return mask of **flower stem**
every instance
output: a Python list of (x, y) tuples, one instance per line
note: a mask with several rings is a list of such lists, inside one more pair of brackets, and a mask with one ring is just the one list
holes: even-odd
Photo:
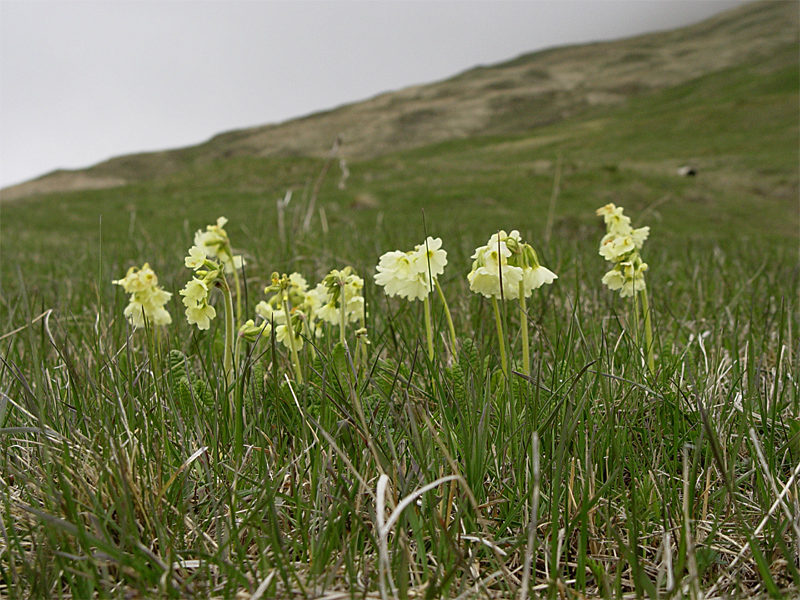
[(642, 306), (644, 314), (645, 337), (647, 360), (649, 369), (651, 374), (655, 374), (655, 370), (653, 352), (653, 340), (650, 310), (646, 288), (641, 291), (642, 299)]
[(440, 284), (436, 278), (435, 284), (439, 297), (442, 302), (445, 309), (445, 314), (449, 330), (452, 348), (451, 349), (453, 357), (456, 355), (457, 349), (457, 341), (453, 322), (447, 301)]
[(285, 317), (285, 326), (287, 329), (292, 363), (295, 374), (296, 381), (300, 384), (304, 383), (298, 354), (296, 346), (295, 333), (292, 326), (290, 316), (288, 302), (285, 290), (280, 290), (283, 309)]
[(426, 331), (427, 347), (428, 358), (432, 361), (434, 355), (433, 336), (431, 318), (431, 314), (429, 296), (427, 295), (423, 297), (424, 309), (424, 315)]
[(242, 325), (241, 316), (242, 310), (241, 289), (239, 276), (238, 271), (235, 267), (233, 271), (236, 295), (236, 311), (235, 315), (237, 327)]
[(632, 325), (633, 329), (633, 338), (636, 344), (640, 344), (641, 340), (639, 319), (639, 292), (634, 291), (632, 298), (634, 311), (633, 321)]
[(527, 310), (524, 286), (522, 280), (519, 285), (520, 315), (520, 320), (522, 344), (522, 373), (528, 377), (530, 374), (530, 360)]
[(225, 320), (225, 335), (223, 361), (226, 388), (233, 383), (234, 367), (234, 359), (233, 352), (235, 332), (233, 302), (230, 288), (225, 280), (221, 277), (222, 284), (221, 288), (223, 293), (224, 300)]
[(339, 298), (340, 308), (340, 342), (344, 348), (345, 344), (346, 316), (345, 290), (344, 283), (340, 287), (340, 294)]
[(499, 343), (501, 362), (501, 367), (505, 376), (508, 377), (508, 372), (507, 359), (505, 347), (505, 341), (501, 317), (498, 302), (496, 297), (492, 295), (492, 300), (496, 324)]
[[(225, 331), (223, 363), (226, 390), (230, 390), (234, 382), (235, 368), (233, 351), (235, 334), (233, 300), (230, 288), (222, 275), (221, 278), (225, 309)], [(228, 402), (233, 412), (234, 434), (234, 455), (241, 458), (243, 450), (243, 430), (244, 424), (242, 396), (236, 392), (234, 387), (234, 398), (232, 404), (230, 393), (227, 394)]]

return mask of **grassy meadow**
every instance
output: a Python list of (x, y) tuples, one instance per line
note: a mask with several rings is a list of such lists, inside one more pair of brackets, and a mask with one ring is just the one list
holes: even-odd
[[(796, 48), (781, 56), (716, 73), (612, 107), (591, 107), (560, 122), (529, 130), (521, 111), (519, 133), (452, 141), (347, 163), (350, 173), (342, 188), (337, 164), (322, 178), (324, 160), (300, 157), (233, 157), (208, 163), (185, 155), (185, 169), (115, 189), (52, 194), (0, 204), (0, 596), (11, 598), (249, 598), (774, 597), (796, 595), (800, 581), (800, 362), (798, 294), (798, 73)], [(367, 353), (355, 361), (353, 330), (343, 349), (333, 328), (301, 352), (303, 383), (297, 381), (281, 344), (242, 347), (233, 389), (226, 389), (222, 369), (222, 296), (211, 295), (219, 313), (207, 332), (188, 325), (178, 291), (192, 276), (183, 262), (195, 232), (224, 214), (234, 250), (244, 255), (243, 318), (252, 318), (272, 273), (302, 273), (313, 287), (332, 269), (351, 265), (365, 280)], [(537, 290), (527, 304), (533, 373), (520, 377), (519, 313), (516, 302), (500, 303), (512, 373), (503, 376), (491, 302), (470, 291), (466, 278), (474, 250), (499, 229), (517, 229), (559, 279)], [(635, 225), (652, 228), (643, 250), (654, 334), (655, 373), (648, 371), (632, 302), (601, 285), (607, 266), (597, 250), (605, 228), (593, 211), (610, 201), (623, 206)], [(442, 238), (449, 262), (440, 281), (453, 314), (459, 349), (452, 353), (441, 303), (433, 299), (436, 356), (426, 356), (422, 304), (387, 297), (372, 279), (380, 254), (417, 245), (428, 235)], [(110, 282), (148, 261), (172, 297), (166, 307), (174, 320), (168, 327), (132, 331), (122, 315), (128, 297)], [(230, 398), (238, 393), (245, 411), (242, 452), (236, 450)], [(698, 176), (678, 177), (675, 169), (690, 162)], [(280, 227), (277, 202), (291, 188)], [(316, 195), (309, 228), (302, 224)]]

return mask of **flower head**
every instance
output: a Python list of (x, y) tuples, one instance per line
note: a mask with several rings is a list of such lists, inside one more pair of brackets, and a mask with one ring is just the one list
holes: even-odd
[(320, 319), (335, 325), (339, 325), (341, 320), (341, 308), (343, 302), (346, 321), (354, 324), (364, 319), (364, 299), (362, 293), (364, 283), (362, 278), (358, 276), (353, 268), (348, 266), (341, 270), (332, 270), (325, 278), (322, 283), (326, 291), (325, 297), (320, 297), (321, 305), (317, 312)]
[(208, 330), (210, 327), (210, 321), (214, 319), (216, 315), (216, 311), (212, 305), (206, 303), (202, 303), (195, 306), (187, 307), (185, 312), (189, 325), (196, 324), (199, 329), (204, 330)]
[(398, 296), (413, 300), (423, 300), (432, 290), (438, 276), (442, 274), (447, 263), (447, 252), (441, 248), (442, 244), (442, 239), (428, 237), (424, 243), (415, 246), (414, 250), (409, 252), (395, 251), (388, 252), (380, 257), (375, 276), (376, 284), (383, 286), (388, 296)]
[(611, 270), (604, 275), (602, 282), (609, 287), (612, 291), (619, 290), (621, 297), (632, 297), (634, 293), (645, 289), (644, 273), (648, 268), (648, 264), (641, 262), (637, 264), (631, 262), (620, 262)]
[(173, 294), (159, 287), (157, 277), (147, 262), (141, 268), (135, 267), (130, 267), (123, 279), (111, 281), (116, 285), (120, 285), (126, 292), (131, 294), (128, 304), (124, 310), (123, 314), (134, 328), (143, 328), (147, 322), (153, 325), (167, 325), (171, 323), (171, 316), (164, 307)]
[(617, 207), (614, 203), (610, 203), (596, 210), (596, 214), (603, 217), (609, 233), (621, 234), (625, 235), (629, 233), (630, 229), (630, 218), (624, 215), (622, 207)]
[[(199, 229), (195, 234), (193, 248), (197, 248), (208, 259), (217, 259), (224, 265), (225, 273), (231, 273), (235, 270), (241, 269), (245, 262), (242, 256), (233, 254), (229, 238), (224, 226), (229, 221), (224, 217), (219, 217), (214, 225), (208, 225), (205, 231)], [(190, 265), (189, 260), (200, 254), (193, 255), (190, 249), (190, 256), (186, 260), (186, 266), (192, 268), (200, 268)]]
[(467, 276), (471, 290), (488, 297), (515, 299), (520, 297), (520, 286), (525, 297), (529, 297), (534, 289), (553, 282), (558, 277), (555, 273), (540, 265), (536, 253), (530, 245), (523, 242), (518, 231), (513, 229), (510, 233), (500, 230), (491, 237), (485, 246), (477, 248), (472, 257), (474, 261), (472, 270)]
[(601, 241), (599, 253), (608, 261), (613, 262), (618, 262), (625, 259), (628, 255), (636, 249), (636, 245), (633, 239), (630, 235), (621, 235), (614, 233), (608, 233)]
[(205, 281), (196, 277), (193, 277), (178, 294), (184, 296), (183, 302), (186, 307), (194, 307), (208, 300), (209, 288)]
[(630, 225), (630, 218), (624, 215), (622, 207), (618, 207), (613, 204), (608, 204), (596, 210), (597, 216), (603, 216), (608, 233), (601, 240), (599, 254), (616, 266), (604, 275), (602, 282), (613, 291), (619, 290), (621, 298), (632, 296), (637, 292), (645, 289), (644, 273), (648, 267), (642, 260), (639, 254), (644, 242), (649, 237), (649, 226), (633, 229)]

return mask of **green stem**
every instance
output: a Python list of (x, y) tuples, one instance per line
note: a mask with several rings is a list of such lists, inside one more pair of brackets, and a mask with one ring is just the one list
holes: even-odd
[(340, 342), (344, 348), (345, 345), (346, 316), (345, 290), (344, 285), (341, 285), (340, 288), (339, 300), (340, 306)]
[(235, 333), (233, 301), (230, 288), (224, 278), (220, 277), (222, 284), (221, 288), (223, 292), (225, 316), (225, 334), (223, 362), (226, 388), (233, 383), (234, 365), (234, 353), (233, 353)]
[(523, 282), (521, 281), (519, 285), (520, 313), (520, 319), (522, 343), (522, 371), (525, 376), (530, 376), (530, 358), (529, 347), (528, 324), (527, 308)]
[(428, 294), (423, 298), (424, 308), (424, 315), (426, 331), (427, 345), (427, 351), (429, 360), (433, 360), (434, 351), (430, 304)]
[(641, 291), (642, 299), (642, 306), (644, 314), (645, 335), (646, 341), (646, 350), (648, 366), (651, 374), (655, 374), (655, 370), (653, 352), (653, 340), (650, 310), (646, 288)]
[(505, 376), (508, 377), (507, 357), (505, 347), (505, 341), (501, 317), (498, 302), (496, 297), (492, 295), (492, 300), (496, 324), (499, 343), (501, 362), (501, 367)]
[(439, 297), (442, 302), (445, 309), (445, 314), (448, 326), (452, 347), (451, 352), (454, 357), (457, 350), (457, 341), (453, 322), (447, 301), (437, 278), (435, 284)]
[(633, 329), (633, 337), (636, 344), (640, 344), (641, 342), (639, 327), (639, 311), (638, 292), (634, 291), (632, 298), (634, 311), (633, 321), (632, 325)]
[[(225, 331), (223, 363), (226, 390), (230, 390), (234, 382), (235, 369), (234, 344), (235, 337), (234, 312), (231, 291), (224, 276), (220, 276), (221, 288), (223, 293), (225, 309)], [(229, 391), (227, 394), (229, 409), (233, 411), (234, 433), (234, 455), (241, 458), (243, 451), (243, 427), (244, 429), (242, 395), (236, 392), (234, 386), (234, 400), (231, 404)]]
[(298, 353), (296, 348), (294, 331), (292, 327), (289, 310), (288, 302), (285, 291), (281, 290), (281, 296), (283, 309), (285, 317), (285, 327), (287, 328), (292, 362), (296, 380), (299, 384), (303, 384), (303, 378)]
[(236, 311), (235, 315), (237, 327), (241, 326), (242, 322), (241, 317), (242, 311), (242, 307), (240, 279), (238, 274), (238, 270), (234, 267), (233, 271), (236, 295)]

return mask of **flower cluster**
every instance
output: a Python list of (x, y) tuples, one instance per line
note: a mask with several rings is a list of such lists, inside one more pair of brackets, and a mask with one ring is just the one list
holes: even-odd
[(467, 276), (471, 290), (490, 298), (518, 299), (522, 295), (529, 298), (534, 289), (553, 282), (558, 276), (539, 263), (537, 254), (529, 244), (523, 243), (518, 230), (512, 230), (509, 234), (502, 230), (493, 235), (485, 245), (477, 248), (472, 257), (474, 260), (472, 270)]
[(364, 320), (364, 300), (363, 293), (364, 281), (355, 271), (352, 267), (348, 266), (341, 270), (333, 270), (326, 276), (321, 284), (319, 297), (320, 305), (316, 312), (317, 316), (324, 321), (338, 326), (342, 322), (341, 314), (344, 309), (345, 321), (351, 323), (357, 323)]
[(241, 255), (234, 255), (231, 247), (230, 240), (224, 226), (229, 221), (224, 217), (218, 217), (216, 224), (207, 226), (206, 231), (198, 230), (194, 237), (194, 244), (188, 253), (196, 262), (202, 258), (216, 259), (223, 265), (226, 273), (232, 273), (236, 270), (241, 269), (245, 262)]
[[(305, 277), (295, 272), (288, 276), (278, 277), (277, 273), (273, 274), (271, 285), (264, 289), (266, 294), (273, 293), (269, 300), (259, 302), (255, 308), (256, 314), (265, 322), (256, 326), (259, 336), (266, 337), (270, 335), (274, 325), (276, 338), (288, 348), (290, 347), (290, 332), (294, 332), (294, 340), (298, 349), (304, 344), (302, 335), (317, 337), (322, 336), (322, 331), (317, 322), (316, 310), (320, 303), (321, 284), (309, 291)], [(249, 321), (240, 329), (240, 333), (250, 341), (255, 341), (247, 334), (252, 331), (253, 322)], [(287, 324), (286, 307), (289, 311), (289, 323)]]
[(221, 271), (224, 267), (198, 250), (198, 246), (193, 246), (189, 251), (189, 255), (185, 259), (186, 268), (191, 268), (195, 273), (192, 278), (179, 293), (183, 298), (183, 303), (186, 308), (185, 314), (190, 325), (196, 324), (199, 329), (206, 330), (210, 328), (210, 321), (216, 317), (216, 310), (209, 302), (210, 291), (219, 279)]
[(649, 227), (642, 227), (634, 230), (630, 224), (630, 218), (623, 214), (623, 208), (610, 203), (596, 210), (596, 214), (603, 217), (608, 231), (601, 241), (599, 253), (608, 261), (614, 264), (613, 268), (604, 275), (602, 282), (612, 290), (619, 290), (621, 297), (629, 297), (645, 289), (644, 273), (648, 270), (648, 265), (642, 261), (639, 252), (649, 234)]
[(345, 317), (347, 322), (354, 323), (362, 321), (364, 316), (363, 280), (349, 266), (340, 271), (334, 269), (321, 283), (310, 289), (306, 280), (299, 272), (281, 276), (273, 272), (271, 285), (265, 287), (264, 294), (273, 294), (266, 300), (259, 302), (255, 308), (256, 315), (263, 320), (259, 324), (250, 319), (240, 328), (239, 335), (252, 342), (270, 335), (274, 326), (276, 339), (289, 349), (293, 342), (296, 349), (302, 348), (305, 336), (310, 339), (323, 337), (322, 321), (340, 326), (342, 313), (340, 299), (344, 294), (345, 304)]
[(131, 294), (128, 304), (124, 311), (124, 315), (134, 328), (144, 327), (146, 322), (151, 324), (164, 326), (170, 324), (172, 320), (170, 315), (164, 307), (173, 294), (159, 287), (157, 277), (149, 264), (145, 263), (141, 268), (131, 267), (123, 279), (111, 281), (114, 284), (122, 286), (126, 293)]
[(422, 300), (429, 295), (436, 283), (437, 277), (442, 274), (447, 263), (447, 252), (441, 248), (443, 241), (439, 238), (433, 238), (429, 236), (424, 243), (416, 246), (413, 251), (406, 252), (398, 251), (387, 252), (380, 257), (375, 276), (376, 283), (384, 288), (388, 296), (398, 296), (413, 300)]

